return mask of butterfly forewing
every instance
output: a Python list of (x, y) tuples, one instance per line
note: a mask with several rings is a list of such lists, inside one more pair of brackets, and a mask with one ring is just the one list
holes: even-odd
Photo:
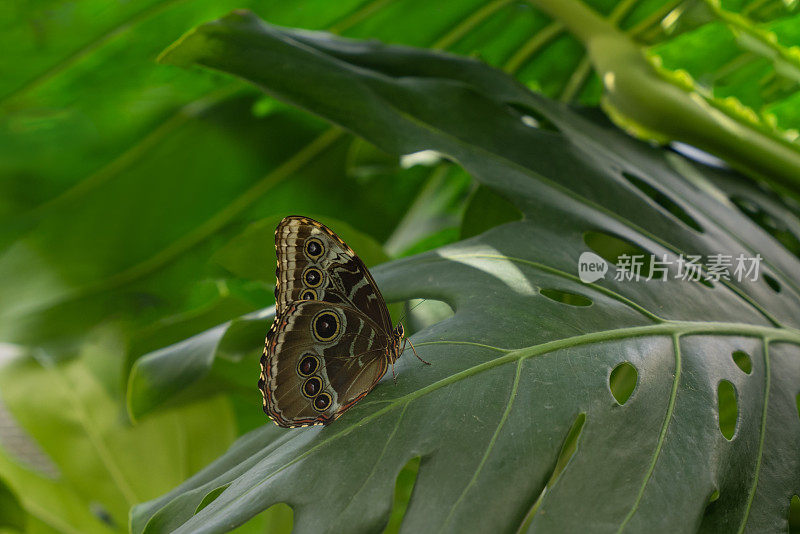
[(371, 275), (359, 257), (334, 233), (324, 225), (306, 217), (289, 216), (283, 219), (276, 229), (277, 277), (276, 292), (276, 315), (281, 313), (293, 300), (319, 300), (350, 305), (368, 316), (385, 331), (391, 331), (392, 326), (390, 317), (383, 298)]
[(276, 318), (268, 334), (262, 359), (259, 385), (264, 398), (264, 410), (279, 426), (292, 427), (329, 423), (369, 392), (386, 372), (390, 361), (396, 359), (396, 343), (389, 314), (382, 296), (369, 272), (359, 258), (337, 235), (320, 223), (305, 217), (292, 216), (284, 219), (276, 228), (276, 248), (278, 267), (276, 273)]

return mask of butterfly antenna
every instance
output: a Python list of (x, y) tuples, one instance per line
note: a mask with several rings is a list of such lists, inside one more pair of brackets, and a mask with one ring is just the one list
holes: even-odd
[(406, 339), (411, 347), (416, 357), (422, 362), (427, 365), (431, 365), (431, 363), (421, 358), (417, 353), (410, 339), (406, 338)]
[(402, 323), (403, 321), (411, 311), (412, 311), (417, 307), (429, 299), (422, 299), (421, 301), (416, 304), (406, 312), (405, 311), (403, 315), (401, 318), (398, 322), (398, 323)]

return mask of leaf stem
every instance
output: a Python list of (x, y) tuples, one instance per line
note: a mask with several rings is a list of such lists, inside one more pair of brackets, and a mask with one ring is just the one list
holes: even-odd
[(705, 97), (696, 91), (678, 85), (658, 72), (645, 56), (644, 50), (629, 37), (583, 2), (576, 0), (531, 0), (532, 3), (563, 24), (585, 47), (594, 67), (604, 86), (603, 108), (619, 125), (644, 137), (656, 138), (660, 141), (679, 140), (721, 157), (735, 166), (762, 179), (796, 189), (800, 173), (800, 147), (780, 136), (774, 128), (761, 127), (719, 107), (719, 102)]

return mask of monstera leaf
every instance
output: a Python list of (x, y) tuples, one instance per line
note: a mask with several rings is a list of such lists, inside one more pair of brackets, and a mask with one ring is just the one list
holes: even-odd
[[(631, 140), (594, 112), (579, 112), (529, 93), (512, 79), (476, 61), (431, 52), (269, 27), (248, 12), (238, 12), (192, 31), (165, 54), (164, 60), (184, 65), (199, 64), (246, 78), (273, 95), (336, 122), (389, 152), (403, 154), (431, 149), (460, 164), (485, 187), (484, 197), (521, 213), (522, 219), (495, 226), (472, 238), (374, 268), (375, 278), (389, 301), (425, 298), (447, 302), (455, 315), (413, 335), (414, 344), (431, 367), (405, 355), (399, 362), (396, 386), (389, 378), (336, 422), (325, 428), (284, 430), (267, 423), (241, 438), (225, 455), (163, 497), (133, 508), (132, 532), (223, 532), (281, 501), (293, 507), (296, 532), (367, 532), (380, 530), (389, 519), (396, 476), (408, 462), (419, 458), (418, 476), (401, 527), (406, 532), (493, 532), (658, 531), (785, 532), (791, 498), (800, 491), (798, 392), (800, 388), (800, 262), (738, 205), (768, 210), (754, 190), (725, 171), (700, 168), (672, 153)], [(716, 278), (713, 255), (761, 259), (757, 279)], [(700, 281), (679, 279), (680, 256), (701, 255), (705, 264)], [(639, 253), (651, 280), (626, 279), (621, 264)], [(590, 283), (579, 279), (579, 257), (584, 255), (608, 271)], [(225, 327), (197, 341), (213, 358)], [(781, 228), (798, 228), (790, 208), (781, 212)], [(259, 347), (254, 343), (248, 370), (255, 384)], [(633, 387), (622, 395), (617, 386), (623, 375)], [(170, 360), (169, 348), (158, 354), (163, 366)], [(260, 403), (254, 387), (254, 411)]]

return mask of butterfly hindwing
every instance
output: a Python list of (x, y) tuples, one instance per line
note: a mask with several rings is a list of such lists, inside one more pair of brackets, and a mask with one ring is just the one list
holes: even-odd
[(371, 275), (359, 257), (332, 231), (320, 223), (306, 217), (291, 216), (283, 219), (276, 229), (277, 276), (276, 291), (276, 315), (280, 315), (291, 302), (302, 300), (317, 300), (348, 305), (363, 313), (385, 331), (391, 331), (392, 326), (390, 317), (383, 298)]
[(317, 301), (296, 301), (290, 303), (276, 319), (269, 333), (262, 358), (260, 388), (264, 398), (264, 411), (280, 426), (291, 427), (330, 423), (372, 389), (377, 381), (387, 372), (390, 339), (368, 316), (349, 306)]
[(320, 223), (306, 217), (292, 216), (283, 219), (276, 229), (276, 317), (268, 334), (262, 359), (259, 386), (264, 398), (264, 410), (279, 426), (294, 427), (330, 423), (371, 390), (401, 353), (402, 328), (394, 329), (384, 300), (370, 273), (355, 253), (332, 231)]

